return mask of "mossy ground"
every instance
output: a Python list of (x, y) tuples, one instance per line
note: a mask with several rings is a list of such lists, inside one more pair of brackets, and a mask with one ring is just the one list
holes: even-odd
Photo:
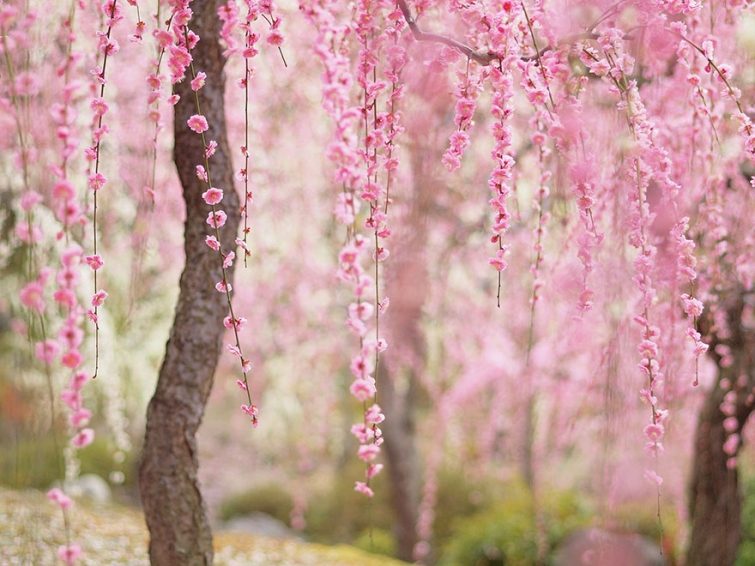
[[(57, 547), (63, 542), (62, 513), (37, 490), (13, 491), (0, 488), (0, 563), (9, 566), (34, 564), (35, 566), (58, 565), (56, 558)], [(332, 566), (401, 566), (401, 562), (384, 557), (369, 554), (348, 546), (327, 546), (292, 540), (281, 540), (245, 534), (219, 532), (215, 535), (216, 565), (221, 566), (283, 566), (327, 565)], [(74, 540), (83, 547), (84, 555), (80, 563), (84, 565), (148, 565), (147, 548), (147, 533), (142, 514), (136, 510), (114, 505), (96, 506), (81, 502), (76, 505), (71, 515)]]

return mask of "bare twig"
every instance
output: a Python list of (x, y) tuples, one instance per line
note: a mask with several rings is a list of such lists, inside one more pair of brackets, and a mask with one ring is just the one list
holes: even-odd
[[(483, 66), (488, 66), (494, 62), (502, 61), (503, 57), (491, 51), (477, 51), (470, 46), (445, 35), (426, 32), (420, 29), (407, 4), (406, 0), (397, 0), (398, 5), (412, 33), (415, 40), (420, 41), (439, 43), (452, 48)], [(575, 34), (564, 38), (556, 47), (560, 47), (571, 44), (577, 41), (594, 39), (598, 36), (591, 31)], [(523, 61), (538, 60), (548, 51), (555, 48), (552, 46), (546, 46), (536, 51), (535, 55), (521, 57)]]
[(500, 60), (501, 57), (491, 52), (480, 52), (475, 50), (470, 46), (460, 42), (452, 38), (438, 34), (425, 32), (420, 29), (412, 16), (408, 6), (405, 0), (398, 0), (398, 4), (405, 19), (416, 41), (425, 41), (439, 43), (455, 49), (464, 55), (484, 66), (488, 66), (494, 61)]

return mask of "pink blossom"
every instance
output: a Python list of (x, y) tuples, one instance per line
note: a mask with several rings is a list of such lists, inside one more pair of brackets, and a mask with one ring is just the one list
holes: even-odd
[(80, 449), (85, 447), (92, 443), (94, 439), (95, 434), (92, 428), (86, 428), (81, 430), (72, 438), (71, 443), (75, 448)]
[(739, 445), (740, 440), (738, 434), (734, 433), (729, 435), (724, 442), (723, 446), (723, 450), (726, 455), (732, 456), (736, 455)]
[(215, 251), (219, 251), (220, 247), (220, 244), (216, 237), (211, 235), (207, 235), (205, 238), (205, 243), (206, 243), (208, 247)]
[(652, 423), (647, 425), (644, 429), (644, 433), (647, 438), (652, 442), (656, 442), (662, 438), (664, 434), (664, 427), (660, 424)]
[(191, 80), (190, 84), (191, 88), (195, 92), (199, 90), (204, 86), (206, 78), (206, 74), (201, 71), (197, 73), (195, 78)]
[(211, 205), (216, 205), (222, 201), (223, 197), (223, 190), (219, 189), (213, 187), (202, 193), (202, 197), (206, 204)]
[(267, 36), (266, 40), (270, 45), (278, 47), (283, 44), (284, 40), (283, 35), (277, 30), (272, 30)]
[(69, 180), (65, 179), (61, 179), (54, 185), (52, 194), (54, 199), (65, 200), (69, 200), (74, 198), (75, 194), (75, 190), (73, 184)]
[(87, 425), (92, 415), (91, 411), (85, 408), (81, 407), (70, 415), (70, 423), (73, 428), (79, 428)]
[(69, 545), (63, 545), (59, 546), (57, 553), (59, 559), (66, 563), (68, 566), (72, 566), (82, 554), (81, 547), (77, 544), (71, 544)]
[(365, 413), (365, 422), (369, 424), (380, 424), (385, 420), (385, 416), (382, 411), (378, 404), (374, 404), (370, 407), (369, 407)]
[(366, 475), (367, 479), (371, 479), (379, 474), (383, 469), (383, 464), (375, 463), (370, 463), (367, 468)]
[(19, 295), (19, 297), (23, 305), (28, 308), (41, 313), (45, 310), (45, 304), (42, 285), (39, 282), (35, 281), (24, 286)]
[(681, 298), (683, 305), (684, 310), (687, 315), (691, 317), (697, 317), (701, 316), (704, 307), (702, 302), (696, 299), (691, 297), (686, 293), (681, 295)]
[(358, 450), (358, 454), (359, 458), (366, 462), (371, 462), (378, 456), (380, 452), (380, 448), (375, 444), (365, 444), (360, 446)]
[(98, 254), (94, 255), (89, 255), (84, 258), (86, 262), (92, 270), (96, 271), (100, 269), (104, 264), (102, 257)]
[(659, 487), (663, 482), (663, 478), (656, 473), (655, 471), (651, 470), (645, 470), (644, 475), (645, 479)]
[[(247, 322), (247, 319), (243, 317), (238, 317), (240, 318), (235, 319), (235, 323), (236, 329), (240, 331), (244, 326)], [(232, 329), (234, 325), (230, 316), (225, 316), (223, 323), (226, 329)]]
[(358, 480), (355, 484), (354, 490), (366, 496), (372, 498), (374, 495), (374, 491), (365, 483)]
[(205, 149), (205, 155), (208, 159), (214, 155), (217, 149), (218, 145), (216, 141), (214, 140), (210, 140), (207, 145)]
[(75, 390), (80, 390), (88, 380), (87, 374), (83, 372), (77, 372), (71, 379), (70, 383), (70, 387)]
[(60, 395), (61, 399), (69, 408), (74, 410), (77, 409), (81, 406), (81, 395), (80, 390), (76, 389), (64, 389)]
[(206, 119), (203, 115), (193, 114), (187, 121), (187, 126), (195, 132), (201, 134), (209, 129), (208, 123)]
[(36, 191), (31, 190), (25, 192), (21, 197), (20, 203), (22, 208), (25, 212), (29, 212), (33, 208), (42, 201), (42, 196)]
[(739, 423), (737, 418), (733, 416), (728, 416), (730, 417), (725, 418), (723, 422), (724, 429), (729, 433), (735, 432), (739, 427)]
[(504, 258), (507, 250), (505, 249), (497, 249), (496, 256), (489, 258), (488, 262), (495, 270), (499, 272), (503, 271), (507, 268), (508, 264)]
[(88, 180), (88, 184), (89, 188), (95, 191), (99, 190), (106, 184), (107, 180), (105, 176), (101, 173), (97, 173), (89, 176)]
[(206, 220), (207, 224), (214, 228), (219, 228), (225, 225), (227, 220), (227, 216), (225, 212), (221, 210), (217, 210), (219, 211), (210, 212)]
[(99, 117), (104, 115), (109, 109), (108, 105), (104, 99), (100, 97), (95, 97), (90, 103), (90, 107), (94, 113), (95, 117)]
[(68, 509), (73, 505), (73, 501), (62, 490), (58, 488), (53, 488), (48, 491), (46, 495), (49, 500), (53, 502), (58, 504), (62, 509)]
[(372, 379), (370, 378), (367, 379), (361, 378), (355, 380), (350, 387), (351, 394), (359, 401), (365, 401), (375, 395), (376, 389)]
[(61, 359), (61, 363), (65, 366), (69, 368), (74, 369), (80, 366), (82, 362), (82, 356), (78, 350), (70, 350), (63, 355)]
[(91, 304), (94, 307), (98, 307), (102, 305), (105, 301), (108, 296), (107, 292), (101, 289), (95, 293), (92, 297)]
[(55, 340), (49, 339), (47, 340), (36, 344), (35, 351), (36, 357), (40, 360), (48, 364), (52, 363), (57, 356), (60, 350), (59, 344)]
[(241, 405), (242, 412), (249, 416), (252, 424), (255, 428), (258, 424), (259, 420), (258, 421), (259, 412), (257, 407), (253, 404), (251, 405)]
[(221, 281), (217, 282), (215, 286), (215, 288), (218, 292), (223, 293), (231, 292), (233, 288), (233, 286), (222, 279)]

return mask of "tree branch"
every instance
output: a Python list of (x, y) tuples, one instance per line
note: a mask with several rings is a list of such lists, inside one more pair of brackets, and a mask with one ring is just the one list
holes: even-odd
[(464, 55), (484, 66), (488, 66), (494, 61), (499, 61), (501, 58), (493, 52), (480, 52), (476, 51), (471, 47), (452, 38), (443, 35), (432, 33), (428, 33), (421, 30), (412, 16), (408, 6), (405, 0), (398, 0), (398, 4), (403, 15), (416, 41), (425, 41), (439, 43), (455, 49)]
[[(491, 51), (476, 51), (470, 46), (445, 35), (426, 32), (420, 29), (407, 4), (406, 0), (397, 0), (400, 9), (416, 41), (421, 41), (439, 43), (455, 49), (470, 59), (475, 61), (483, 66), (487, 66), (494, 62), (503, 60), (501, 56)], [(576, 41), (594, 39), (598, 36), (590, 30), (585, 32), (568, 36), (558, 43), (556, 47), (572, 44)], [(536, 51), (535, 55), (521, 57), (523, 61), (536, 60), (541, 65), (539, 60), (542, 55), (554, 47), (546, 46)], [(529, 25), (529, 17), (527, 20)]]

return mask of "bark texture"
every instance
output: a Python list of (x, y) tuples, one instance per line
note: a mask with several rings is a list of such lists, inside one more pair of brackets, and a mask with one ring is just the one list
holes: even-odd
[[(182, 186), (186, 209), (185, 234), (185, 267), (180, 280), (180, 291), (173, 324), (155, 391), (148, 408), (145, 440), (139, 472), (139, 486), (145, 515), (150, 534), (149, 552), (151, 563), (158, 566), (190, 566), (211, 564), (213, 560), (212, 535), (197, 476), (198, 466), (196, 433), (201, 423), (219, 357), (224, 329), (222, 321), (227, 312), (226, 296), (213, 288), (221, 278), (220, 257), (203, 242), (209, 228), (204, 221), (211, 209), (202, 201), (201, 194), (206, 188), (195, 175), (195, 164), (202, 163), (204, 149), (200, 136), (187, 128), (186, 121), (196, 110), (194, 96), (186, 79), (174, 88), (181, 98), (175, 108), (175, 136), (174, 159)], [(227, 140), (224, 107), (224, 87), (223, 60), (219, 43), (215, 0), (193, 0), (194, 16), (189, 27), (202, 38), (192, 53), (196, 70), (207, 73), (206, 86), (199, 91), (201, 108), (210, 125), (205, 139), (218, 141), (218, 149), (210, 162), (213, 185), (226, 190), (222, 207), (228, 215), (227, 225), (220, 231), (223, 249), (232, 250), (240, 219), (238, 198), (233, 188), (233, 172)]]
[[(731, 304), (725, 305), (729, 328), (723, 329), (708, 321), (710, 341), (712, 356), (719, 368), (717, 381), (709, 393), (699, 416), (695, 440), (695, 449), (690, 489), (689, 510), (692, 527), (687, 559), (687, 566), (731, 565), (735, 561), (741, 537), (741, 514), (742, 500), (737, 469), (728, 469), (726, 463), (729, 457), (722, 448), (727, 436), (723, 423), (726, 417), (720, 407), (726, 392), (719, 384), (723, 378), (733, 384), (733, 390), (736, 394), (737, 434), (741, 432), (754, 409), (753, 396), (755, 385), (755, 329), (746, 326), (742, 316), (747, 296), (743, 293), (734, 294)], [(731, 365), (722, 364), (722, 359), (715, 348), (720, 345), (730, 348), (732, 361)]]

